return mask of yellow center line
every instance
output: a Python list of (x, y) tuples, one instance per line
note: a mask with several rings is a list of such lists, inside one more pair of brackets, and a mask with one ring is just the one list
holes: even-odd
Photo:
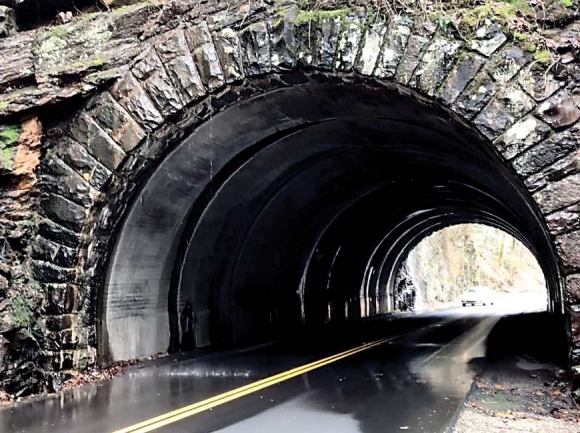
[(275, 375), (215, 396), (210, 398), (181, 408), (113, 432), (114, 433), (144, 433), (154, 430), (229, 402), (279, 383), (283, 382), (308, 372), (322, 367), (339, 360), (396, 339), (407, 334), (402, 334), (364, 344), (360, 346), (322, 359)]

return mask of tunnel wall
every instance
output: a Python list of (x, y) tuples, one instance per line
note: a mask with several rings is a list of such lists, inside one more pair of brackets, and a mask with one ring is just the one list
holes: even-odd
[[(574, 90), (575, 61), (550, 70), (532, 67), (538, 62), (518, 42), (492, 25), (485, 25), (467, 44), (432, 21), (407, 15), (375, 20), (369, 10), (353, 8), (339, 14), (323, 14), (305, 22), (297, 20), (298, 9), (293, 7), (280, 14), (280, 3), (268, 10), (232, 1), (227, 10), (211, 1), (204, 11), (191, 6), (162, 12), (143, 4), (114, 14), (96, 14), (88, 20), (73, 23), (72, 32), (59, 43), (68, 50), (62, 57), (48, 44), (49, 32), (37, 36), (21, 34), (0, 43), (0, 52), (10, 59), (20, 58), (22, 75), (0, 75), (4, 86), (34, 78), (32, 88), (2, 97), (1, 114), (7, 119), (3, 130), (18, 131), (3, 140), (6, 158), (2, 174), (18, 181), (26, 170), (17, 170), (35, 145), (26, 138), (21, 116), (39, 115), (46, 125), (42, 157), (31, 163), (42, 182), (32, 187), (39, 204), (30, 199), (34, 224), (24, 225), (19, 185), (4, 190), (7, 203), (3, 216), (12, 221), (5, 229), (5, 243), (13, 252), (3, 273), (10, 294), (26, 284), (29, 290), (24, 302), (31, 318), (42, 319), (34, 330), (36, 351), (28, 352), (26, 360), (19, 348), (4, 349), (4, 374), (9, 385), (18, 368), (26, 364), (27, 373), (83, 368), (96, 362), (97, 347), (107, 339), (97, 331), (103, 313), (129, 302), (134, 311), (163, 310), (166, 298), (144, 291), (142, 287), (168, 275), (153, 275), (151, 280), (103, 290), (110, 260), (113, 268), (120, 262), (113, 245), (124, 236), (121, 223), (137, 207), (152, 203), (134, 203), (141, 185), (173, 147), (210, 118), (244, 100), (282, 88), (320, 82), (380, 84), (397, 83), (387, 91), (404, 92), (426, 104), (437, 103), (447, 108), (448, 117), (477, 130), (497, 151), (527, 187), (544, 216), (565, 277), (565, 296), (553, 293), (556, 309), (571, 314), (573, 341), (579, 340), (580, 303), (580, 221), (577, 210), (577, 163), (579, 102)], [(14, 309), (8, 309), (2, 320), (3, 339), (11, 339), (22, 327)], [(119, 324), (136, 341), (140, 332), (157, 333), (159, 342), (168, 336), (156, 326), (142, 328)], [(75, 47), (85, 47), (89, 55), (106, 54), (100, 61), (75, 62)], [(42, 108), (47, 104), (77, 96), (76, 100), (54, 112)], [(161, 342), (141, 352), (125, 353), (118, 358), (166, 350)], [(137, 44), (133, 27), (150, 26)], [(98, 38), (85, 31), (88, 25), (103, 29)], [(77, 98), (98, 88), (98, 92), (87, 101)], [(126, 33), (119, 31), (121, 18), (125, 19)], [(157, 260), (172, 260), (169, 251)], [(125, 269), (126, 274), (135, 275), (140, 269)], [(573, 363), (580, 363), (575, 345)], [(51, 79), (65, 73), (66, 79)], [(41, 373), (41, 382), (51, 373)]]

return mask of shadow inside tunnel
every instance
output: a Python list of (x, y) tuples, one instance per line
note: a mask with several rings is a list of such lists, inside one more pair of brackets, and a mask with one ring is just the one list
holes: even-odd
[(564, 317), (546, 312), (538, 312), (536, 313), (526, 313), (502, 317), (491, 331), (486, 342), (486, 358), (488, 362), (494, 362), (507, 357), (527, 355), (541, 362), (549, 362), (565, 368), (569, 362), (568, 355), (568, 338), (566, 330), (566, 322)]

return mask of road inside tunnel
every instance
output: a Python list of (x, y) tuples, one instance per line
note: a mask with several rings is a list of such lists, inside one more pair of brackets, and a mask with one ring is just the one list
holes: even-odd
[[(98, 385), (92, 385), (22, 402), (0, 410), (0, 427), (2, 431), (23, 432), (138, 432), (153, 431), (176, 432), (236, 432), (275, 431), (286, 432), (313, 432), (328, 431), (362, 433), (410, 431), (443, 432), (451, 425), (485, 359), (489, 347), (488, 334), (506, 317), (484, 308), (469, 309), (453, 309), (435, 314), (422, 314), (406, 317), (378, 317), (362, 321), (357, 325), (302, 335), (298, 338), (265, 344), (250, 348), (206, 354), (177, 362), (158, 360), (146, 366), (133, 367), (124, 375)], [(384, 343), (348, 355), (349, 349), (384, 339)], [(549, 314), (532, 317), (538, 327), (547, 326)], [(317, 361), (344, 353), (348, 354), (317, 366)], [(279, 378), (263, 387), (254, 386), (273, 376)], [(304, 365), (315, 365), (305, 372), (289, 373)], [(535, 344), (547, 342), (536, 336)], [(524, 314), (515, 319), (527, 321)]]

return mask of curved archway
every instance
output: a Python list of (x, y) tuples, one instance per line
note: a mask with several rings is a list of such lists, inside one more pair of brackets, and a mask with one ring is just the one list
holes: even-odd
[[(387, 287), (406, 249), (425, 233), (445, 224), (463, 221), (480, 221), (505, 228), (536, 252), (546, 276), (554, 311), (562, 311), (558, 263), (540, 213), (523, 185), (491, 145), (447, 111), (396, 86), (382, 86), (370, 81), (337, 84), (327, 83), (288, 87), (253, 98), (226, 110), (201, 125), (162, 161), (139, 192), (121, 229), (103, 294), (100, 353), (110, 359), (144, 356), (178, 344), (178, 311), (185, 302), (192, 302), (198, 318), (197, 344), (266, 339), (302, 326), (361, 317), (363, 307), (369, 315), (392, 310)], [(128, 331), (135, 336), (129, 342), (124, 336)]]

